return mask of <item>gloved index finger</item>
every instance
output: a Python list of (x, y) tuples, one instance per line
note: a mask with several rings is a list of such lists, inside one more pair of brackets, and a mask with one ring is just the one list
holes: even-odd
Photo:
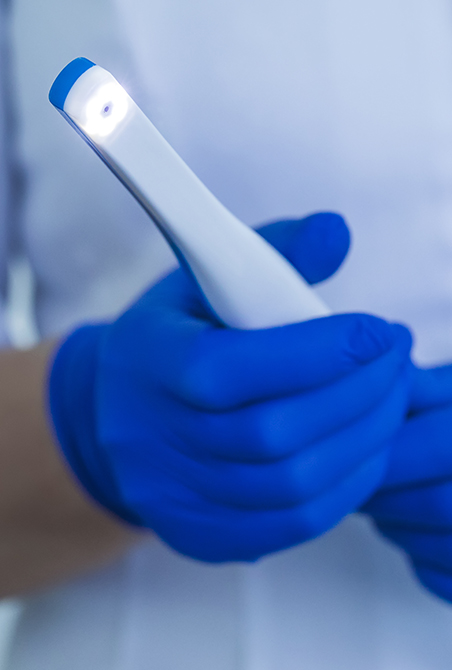
[(168, 364), (164, 365), (165, 377), (162, 381), (170, 390), (188, 403), (201, 408), (214, 411), (227, 410), (261, 400), (292, 394), (327, 384), (357, 369), (362, 365), (382, 355), (395, 346), (400, 348), (402, 357), (407, 356), (411, 345), (410, 335), (404, 328), (392, 326), (377, 317), (363, 314), (333, 316), (279, 328), (255, 331), (245, 331), (222, 329), (208, 329), (200, 331), (190, 347), (185, 349), (185, 359), (173, 366), (172, 374), (168, 375)]

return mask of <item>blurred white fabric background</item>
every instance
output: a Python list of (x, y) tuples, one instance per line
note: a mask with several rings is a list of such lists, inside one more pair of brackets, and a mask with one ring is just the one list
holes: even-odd
[(6, 670), (8, 649), (9, 647), (16, 622), (20, 614), (21, 606), (18, 601), (6, 601), (0, 604), (0, 670)]

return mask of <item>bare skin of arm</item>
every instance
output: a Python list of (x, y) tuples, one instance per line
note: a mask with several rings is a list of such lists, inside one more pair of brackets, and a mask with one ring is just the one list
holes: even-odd
[(69, 472), (52, 435), (45, 405), (46, 376), (55, 343), (45, 343), (29, 351), (6, 351), (0, 353), (0, 597), (14, 596), (52, 585), (105, 563), (123, 552), (142, 537), (99, 508), (82, 491)]

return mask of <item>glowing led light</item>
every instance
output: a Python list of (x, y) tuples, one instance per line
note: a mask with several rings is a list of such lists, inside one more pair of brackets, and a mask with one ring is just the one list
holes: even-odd
[(113, 82), (101, 86), (92, 96), (87, 103), (85, 109), (85, 121), (83, 124), (83, 128), (87, 134), (93, 137), (105, 137), (111, 134), (126, 117), (129, 107), (129, 101), (127, 93), (119, 84)]

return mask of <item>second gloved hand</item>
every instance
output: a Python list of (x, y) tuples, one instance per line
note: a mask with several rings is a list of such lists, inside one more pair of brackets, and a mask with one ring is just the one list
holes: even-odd
[[(152, 530), (179, 552), (206, 561), (253, 560), (320, 535), (361, 505), (381, 483), (388, 460), (388, 441), (403, 423), (407, 401), (406, 371), (411, 343), (409, 332), (370, 315), (340, 315), (273, 329), (253, 331), (227, 330), (212, 319), (191, 279), (178, 270), (151, 289), (115, 322), (78, 328), (63, 344), (56, 357), (50, 380), (50, 402), (55, 429), (68, 463), (92, 498), (124, 520)], [(344, 221), (336, 215), (317, 215), (302, 221), (280, 222), (260, 231), (313, 283), (335, 272), (347, 252), (349, 237)]]
[(425, 371), (412, 367), (412, 387), (411, 416), (394, 440), (387, 474), (381, 490), (369, 501), (364, 510), (373, 517), (382, 534), (407, 552), (418, 578), (427, 588), (442, 598), (452, 602), (452, 365)]

